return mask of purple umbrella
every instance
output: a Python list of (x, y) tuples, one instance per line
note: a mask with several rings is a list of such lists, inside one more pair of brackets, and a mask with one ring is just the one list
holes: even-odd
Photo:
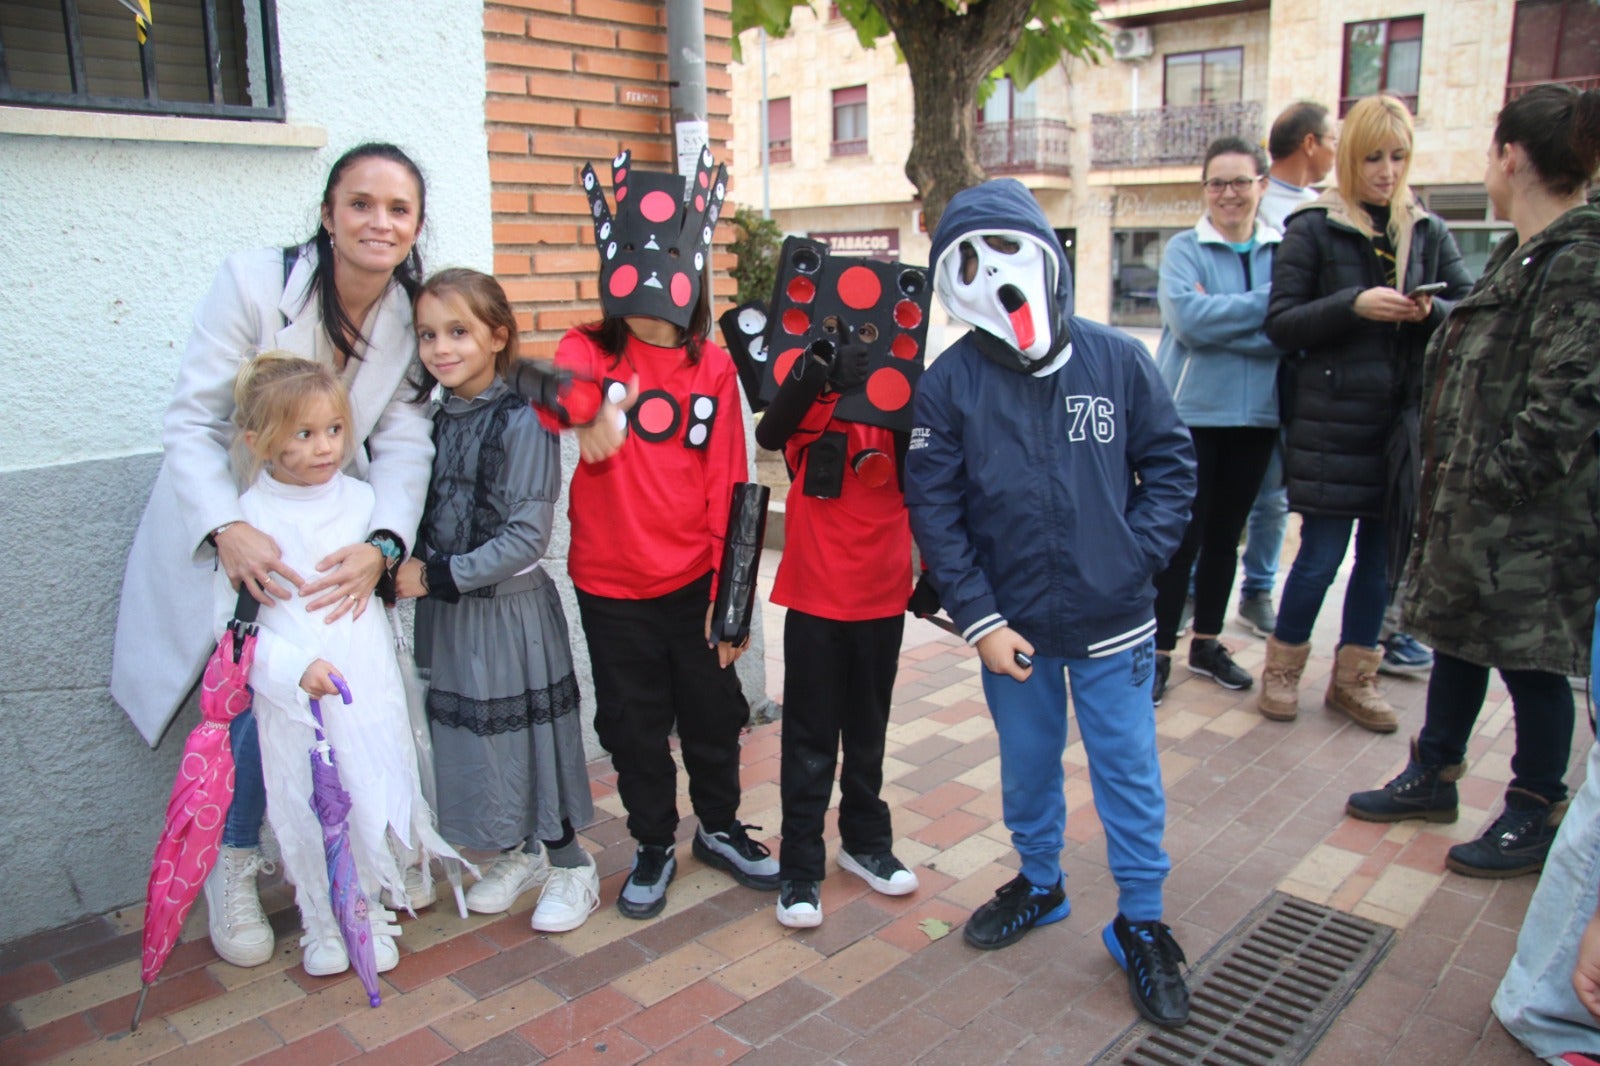
[[(317, 815), (322, 828), (332, 907), (351, 963), (368, 995), (372, 1008), (381, 1004), (367, 898), (361, 887), (351, 852), (348, 827), (351, 798), (341, 783), (333, 751), (326, 737), (319, 700), (311, 699), (310, 708), (317, 723), (317, 742), (310, 752), (312, 783), (311, 807)], [(334, 675), (333, 680), (346, 706), (353, 701), (343, 680)]]

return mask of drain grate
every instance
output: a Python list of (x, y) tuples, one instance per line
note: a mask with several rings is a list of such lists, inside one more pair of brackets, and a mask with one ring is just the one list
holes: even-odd
[(1384, 955), (1395, 931), (1391, 928), (1274, 891), (1190, 970), (1191, 1020), (1181, 1029), (1166, 1030), (1142, 1021), (1132, 1026), (1094, 1060), (1096, 1064), (1127, 1066), (1282, 1066), (1302, 1061)]

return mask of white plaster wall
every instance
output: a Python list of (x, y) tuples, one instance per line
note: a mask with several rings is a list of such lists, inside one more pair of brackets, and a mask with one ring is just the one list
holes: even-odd
[(295, 243), (312, 233), (327, 168), (342, 151), (365, 140), (393, 140), (416, 159), (428, 180), (428, 215), (421, 245), (426, 266), (492, 267), (490, 192), (483, 115), (485, 87), (481, 0), (432, 0), (424, 17), (411, 17), (386, 0), (279, 0), (279, 40), (288, 122), (325, 128), (328, 145), (317, 149), (0, 135), (0, 378), (6, 384), (6, 417), (0, 419), (0, 472), (153, 451), (196, 304), (225, 255), (246, 247)]

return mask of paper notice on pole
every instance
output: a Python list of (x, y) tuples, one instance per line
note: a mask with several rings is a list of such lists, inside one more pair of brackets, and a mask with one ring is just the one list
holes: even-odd
[(709, 123), (705, 120), (686, 120), (675, 123), (677, 162), (677, 172), (686, 179), (690, 178), (695, 172), (701, 149), (709, 143)]

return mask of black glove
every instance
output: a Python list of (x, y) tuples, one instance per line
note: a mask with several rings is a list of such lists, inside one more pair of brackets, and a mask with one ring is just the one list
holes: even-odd
[(827, 384), (829, 391), (843, 393), (863, 383), (867, 379), (870, 360), (870, 349), (862, 343), (851, 343), (838, 346), (829, 365)]
[(908, 601), (907, 610), (916, 617), (923, 618), (937, 614), (941, 606), (940, 595), (927, 574), (925, 573), (920, 576)]
[(564, 423), (571, 422), (561, 399), (572, 379), (571, 372), (547, 360), (519, 358), (513, 360), (505, 375), (507, 383), (522, 399), (553, 414)]

